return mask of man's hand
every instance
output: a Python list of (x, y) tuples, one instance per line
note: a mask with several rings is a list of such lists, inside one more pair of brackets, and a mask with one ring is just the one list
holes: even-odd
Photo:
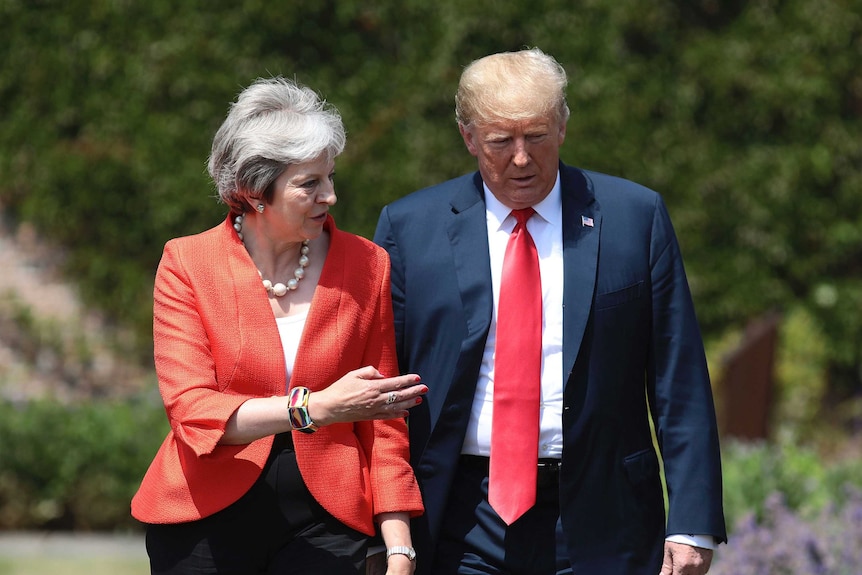
[(668, 542), (666, 540), (664, 548), (664, 557), (661, 571), (659, 575), (702, 575), (706, 574), (710, 567), (713, 556), (713, 550), (687, 545), (682, 543)]

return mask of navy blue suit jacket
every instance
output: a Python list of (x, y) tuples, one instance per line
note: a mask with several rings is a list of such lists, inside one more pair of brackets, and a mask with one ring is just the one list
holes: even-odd
[[(564, 260), (563, 340), (565, 385), (562, 427), (564, 438), (560, 484), (561, 517), (574, 573), (652, 575), (659, 573), (665, 534), (710, 534), (725, 542), (719, 446), (712, 396), (702, 343), (677, 241), (664, 204), (659, 194), (627, 180), (561, 165)], [(414, 193), (383, 208), (374, 240), (389, 252), (392, 264), (392, 289), (400, 370), (419, 374), (429, 389), (425, 402), (410, 412), (411, 459), (424, 497), (426, 513), (414, 523), (414, 540), (421, 557), (419, 572), (429, 564), (463, 441), (492, 314), (492, 294), (484, 194), (480, 174), (476, 172)], [(657, 456), (650, 431), (649, 412), (654, 421), (668, 486), (669, 511), (666, 518)], [(591, 227), (581, 217), (593, 218)]]

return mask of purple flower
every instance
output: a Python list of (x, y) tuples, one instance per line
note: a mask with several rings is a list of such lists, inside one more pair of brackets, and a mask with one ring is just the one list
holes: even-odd
[(758, 521), (752, 512), (737, 522), (729, 537), (729, 544), (716, 550), (711, 575), (857, 575), (862, 573), (862, 492), (849, 490), (841, 508), (831, 505), (810, 517), (805, 517), (789, 509), (781, 495), (775, 494), (769, 497), (765, 503), (762, 521)]

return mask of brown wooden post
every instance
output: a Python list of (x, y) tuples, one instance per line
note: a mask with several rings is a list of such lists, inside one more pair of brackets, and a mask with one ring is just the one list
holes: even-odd
[(769, 438), (770, 430), (769, 421), (773, 399), (774, 379), (774, 367), (780, 320), (779, 313), (770, 313), (749, 323), (739, 346), (724, 358), (720, 389), (722, 402), (719, 411), (719, 428), (723, 436), (733, 437), (747, 440), (765, 440)]

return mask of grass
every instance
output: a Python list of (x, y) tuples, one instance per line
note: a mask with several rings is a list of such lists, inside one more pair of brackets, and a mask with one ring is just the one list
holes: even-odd
[(112, 533), (8, 532), (0, 532), (0, 575), (149, 575), (150, 570), (142, 536), (138, 534)]
[(0, 575), (149, 575), (149, 566), (147, 560), (135, 559), (126, 559), (114, 557), (106, 558), (64, 558), (34, 557), (0, 558)]

